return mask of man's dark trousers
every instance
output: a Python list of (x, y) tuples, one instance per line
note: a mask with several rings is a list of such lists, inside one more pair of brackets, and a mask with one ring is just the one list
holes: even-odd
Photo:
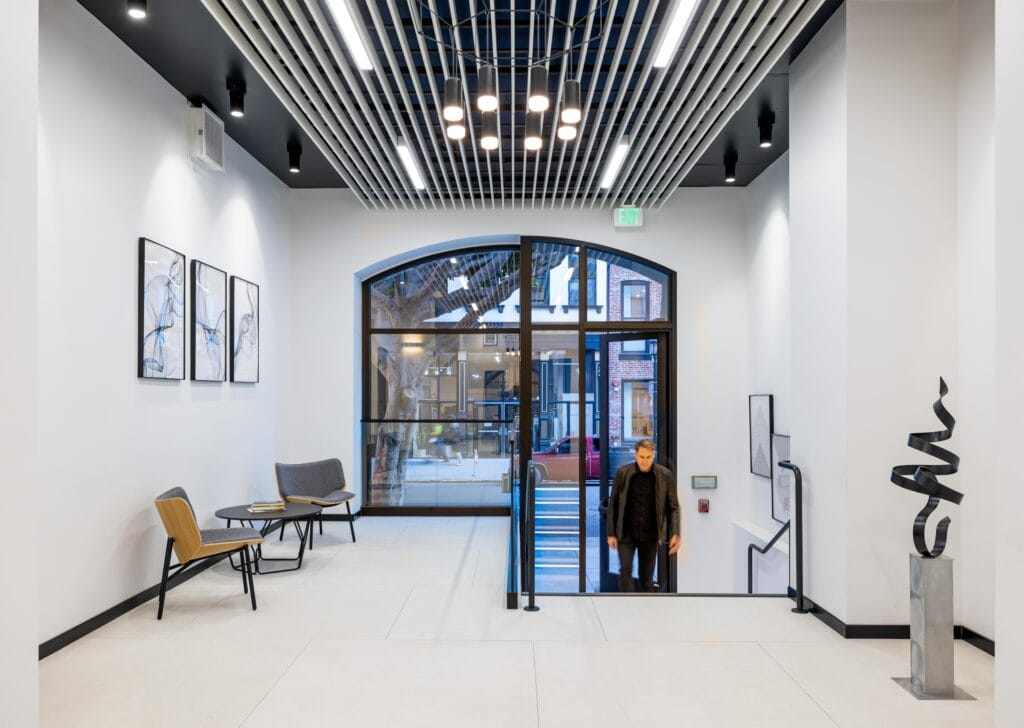
[(654, 592), (653, 575), (655, 566), (658, 544), (657, 540), (634, 543), (619, 541), (617, 545), (620, 564), (620, 570), (618, 582), (620, 592), (634, 592), (634, 586), (632, 571), (634, 552), (638, 553), (639, 560), (638, 569), (641, 591), (648, 592)]

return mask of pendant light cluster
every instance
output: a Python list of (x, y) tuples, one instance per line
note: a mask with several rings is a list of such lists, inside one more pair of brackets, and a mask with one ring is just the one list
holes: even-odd
[[(478, 72), (478, 91), (475, 105), (481, 116), (480, 146), (486, 151), (497, 150), (500, 146), (498, 131), (499, 98), (498, 91), (498, 71), (494, 65), (482, 65)], [(548, 88), (549, 75), (546, 66), (535, 65), (529, 68), (528, 81), (528, 95), (524, 146), (529, 151), (539, 150), (543, 147), (542, 126), (543, 115), (551, 109), (551, 99)], [(450, 140), (460, 141), (466, 138), (468, 117), (463, 102), (464, 98), (461, 78), (451, 76), (444, 83), (444, 103), (442, 113), (445, 123), (446, 135)], [(578, 134), (578, 126), (582, 118), (581, 97), (581, 87), (579, 81), (573, 79), (565, 82), (562, 95), (562, 104), (557, 133), (559, 139), (563, 141), (574, 141)]]

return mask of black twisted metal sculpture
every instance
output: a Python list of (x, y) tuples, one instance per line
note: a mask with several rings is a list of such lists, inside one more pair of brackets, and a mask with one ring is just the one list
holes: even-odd
[(950, 519), (946, 516), (937, 524), (934, 549), (929, 550), (926, 542), (925, 529), (927, 519), (936, 509), (941, 499), (957, 504), (961, 502), (963, 494), (939, 482), (938, 476), (956, 474), (959, 464), (959, 456), (948, 450), (932, 444), (950, 439), (955, 425), (955, 419), (944, 406), (942, 399), (949, 392), (946, 383), (940, 377), (939, 388), (939, 399), (934, 402), (933, 410), (946, 429), (933, 432), (911, 433), (908, 438), (908, 446), (940, 460), (945, 464), (901, 465), (892, 468), (890, 481), (900, 487), (928, 496), (927, 504), (916, 516), (913, 528), (914, 544), (920, 554), (928, 559), (940, 556), (945, 549)]

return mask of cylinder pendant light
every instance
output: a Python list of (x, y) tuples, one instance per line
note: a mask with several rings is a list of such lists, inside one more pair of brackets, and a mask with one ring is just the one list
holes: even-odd
[(443, 116), (446, 121), (453, 122), (461, 122), (464, 117), (464, 112), (461, 80), (456, 77), (452, 77), (445, 80), (444, 87), (444, 99)]
[(289, 158), (289, 172), (295, 174), (300, 173), (301, 145), (296, 142), (288, 143), (287, 149)]
[(497, 70), (494, 66), (486, 65), (480, 69), (478, 76), (478, 90), (477, 107), (482, 112), (495, 112), (498, 108), (497, 83)]
[(547, 69), (543, 66), (538, 65), (530, 67), (529, 76), (529, 92), (528, 107), (531, 112), (545, 112), (549, 107), (548, 84), (548, 74)]
[(774, 111), (766, 110), (760, 114), (758, 119), (759, 135), (759, 145), (763, 148), (770, 148), (772, 145), (773, 126), (775, 121)]
[(526, 117), (525, 142), (524, 142), (526, 150), (535, 151), (541, 149), (542, 145), (541, 128), (541, 117), (540, 113), (528, 113)]
[(497, 116), (496, 112), (489, 112), (482, 115), (481, 147), (486, 150), (494, 150), (498, 148), (499, 144)]
[(141, 20), (146, 18), (147, 14), (147, 4), (146, 0), (127, 0), (127, 12), (130, 17), (135, 20)]
[(734, 149), (728, 149), (725, 153), (723, 163), (724, 161), (725, 172), (724, 181), (729, 184), (736, 182), (736, 171), (738, 156)]
[(246, 86), (244, 81), (238, 80), (228, 80), (227, 87), (229, 94), (229, 107), (230, 115), (237, 118), (244, 117), (244, 99), (246, 91)]
[(578, 124), (582, 117), (581, 106), (581, 89), (579, 81), (574, 80), (570, 80), (565, 82), (561, 115), (561, 121), (565, 124)]
[(571, 141), (576, 139), (577, 135), (577, 128), (575, 125), (567, 124), (561, 124), (557, 130), (558, 138), (564, 141)]
[(447, 125), (446, 132), (449, 139), (458, 141), (464, 139), (466, 135), (466, 126), (461, 122), (454, 122)]

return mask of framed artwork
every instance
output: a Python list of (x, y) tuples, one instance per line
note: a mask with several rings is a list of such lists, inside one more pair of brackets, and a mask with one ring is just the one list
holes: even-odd
[(483, 336), (483, 346), (497, 346), (497, 333), (484, 333)]
[(138, 376), (142, 378), (172, 380), (183, 380), (185, 376), (185, 279), (186, 259), (183, 254), (146, 238), (139, 238), (138, 349)]
[(224, 271), (193, 258), (191, 265), (191, 380), (198, 381), (225, 382), (227, 378), (227, 275)]
[(258, 383), (259, 377), (259, 285), (236, 276), (231, 276), (230, 283), (231, 329), (231, 355), (230, 360), (231, 382)]
[(750, 468), (752, 473), (767, 478), (771, 478), (773, 473), (771, 454), (771, 435), (773, 431), (773, 395), (769, 394), (753, 395), (748, 396), (749, 420), (750, 454)]
[(772, 462), (773, 466), (772, 487), (772, 519), (784, 523), (790, 520), (793, 475), (792, 471), (777, 466), (778, 461), (789, 460), (790, 456), (790, 437), (772, 433)]

